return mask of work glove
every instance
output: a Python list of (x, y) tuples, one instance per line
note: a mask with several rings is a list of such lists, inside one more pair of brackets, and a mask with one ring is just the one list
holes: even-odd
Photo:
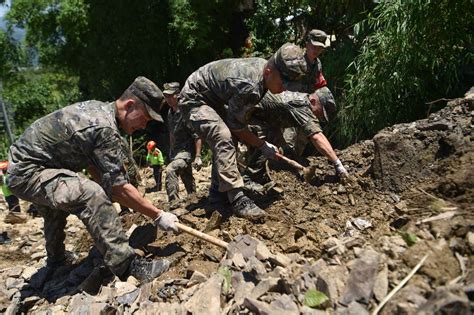
[(192, 164), (194, 168), (198, 171), (202, 168), (202, 161), (200, 156), (196, 156)]
[(161, 215), (157, 218), (156, 218), (154, 222), (156, 226), (165, 231), (172, 231), (176, 233), (179, 233), (179, 229), (177, 228), (176, 223), (179, 222), (179, 221), (176, 215), (170, 212), (166, 212), (162, 210)]
[(334, 167), (337, 175), (338, 175), (341, 180), (343, 184), (350, 183), (352, 179), (351, 179), (349, 174), (345, 167), (344, 167), (342, 163), (338, 158), (334, 163)]
[(266, 141), (265, 141), (263, 145), (259, 148), (262, 152), (264, 156), (268, 159), (276, 159), (276, 153), (280, 152), (279, 151), (278, 148), (274, 145)]

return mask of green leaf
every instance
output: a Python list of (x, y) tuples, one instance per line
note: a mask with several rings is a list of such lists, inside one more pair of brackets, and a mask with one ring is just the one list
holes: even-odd
[(230, 292), (231, 286), (231, 279), (232, 273), (228, 267), (222, 267), (218, 269), (218, 273), (224, 277), (223, 291), (224, 295), (228, 294)]
[(417, 241), (418, 240), (415, 234), (414, 234), (407, 232), (399, 232), (399, 233), (407, 244), (409, 246), (410, 246), (414, 245)]
[(304, 298), (304, 305), (305, 305), (312, 308), (316, 308), (320, 306), (324, 303), (330, 299), (322, 292), (315, 289), (310, 289), (305, 293)]

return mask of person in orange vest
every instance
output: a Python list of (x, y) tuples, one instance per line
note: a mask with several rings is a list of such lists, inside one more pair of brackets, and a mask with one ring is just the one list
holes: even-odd
[(153, 171), (153, 175), (155, 180), (156, 186), (154, 187), (157, 191), (161, 191), (162, 187), (162, 167), (164, 164), (164, 159), (161, 151), (156, 147), (156, 143), (153, 141), (149, 141), (147, 144), (147, 150), (148, 152), (146, 158), (147, 163), (152, 167)]

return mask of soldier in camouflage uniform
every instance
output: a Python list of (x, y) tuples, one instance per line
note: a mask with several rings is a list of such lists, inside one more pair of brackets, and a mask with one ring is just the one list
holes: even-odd
[[(62, 108), (34, 122), (12, 146), (9, 154), (8, 185), (13, 192), (22, 199), (30, 201), (40, 210), (44, 220), (44, 233), (46, 241), (47, 261), (44, 278), (49, 277), (56, 268), (65, 263), (64, 231), (67, 215), (73, 214), (79, 217), (91, 235), (97, 248), (102, 255), (105, 263), (114, 274), (122, 278), (132, 275), (141, 280), (147, 281), (157, 276), (169, 268), (169, 261), (165, 260), (148, 261), (135, 255), (121, 226), (120, 220), (112, 204), (113, 200), (131, 208), (155, 220), (155, 224), (165, 230), (177, 230), (175, 223), (178, 221), (175, 215), (156, 208), (151, 202), (143, 198), (136, 188), (130, 184), (130, 179), (124, 164), (126, 160), (130, 166), (129, 153), (125, 148), (120, 129), (130, 135), (136, 130), (144, 128), (149, 120), (163, 120), (158, 113), (163, 96), (161, 91), (152, 81), (139, 76), (115, 102), (84, 101)], [(78, 172), (86, 168), (95, 181), (79, 176)]]
[(275, 94), (280, 93), (289, 88), (302, 88), (296, 84), (306, 72), (307, 66), (300, 48), (291, 44), (284, 44), (268, 61), (260, 58), (226, 59), (212, 62), (200, 68), (189, 76), (180, 94), (179, 105), (188, 126), (207, 142), (213, 153), (213, 173), (210, 194), (226, 193), (228, 200), (237, 216), (249, 218), (260, 218), (266, 213), (242, 192), (243, 181), (237, 167), (236, 152), (232, 138), (232, 134), (248, 145), (259, 148), (267, 158), (275, 158), (277, 148), (273, 145), (256, 137), (247, 127), (244, 114), (258, 103), (268, 90)]
[[(268, 92), (261, 101), (248, 115), (252, 130), (262, 139), (265, 139), (283, 147), (286, 142), (282, 133), (283, 128), (293, 127), (300, 131), (305, 135), (306, 141), (310, 140), (318, 151), (322, 154), (327, 157), (330, 162), (334, 164), (337, 176), (344, 176), (347, 172), (334, 151), (330, 143), (323, 133), (320, 125), (320, 121), (327, 122), (334, 116), (336, 111), (335, 106), (331, 92), (325, 87), (316, 90), (313, 94), (308, 94), (293, 92), (285, 92), (276, 95)], [(249, 152), (251, 157), (249, 161), (249, 175), (255, 180), (265, 178), (264, 157), (256, 152)]]
[(170, 135), (170, 157), (171, 161), (166, 168), (166, 178), (165, 185), (171, 210), (179, 205), (179, 176), (182, 180), (188, 195), (196, 192), (196, 187), (192, 171), (192, 164), (198, 170), (202, 167), (201, 154), (202, 141), (197, 134), (190, 130), (183, 121), (182, 113), (178, 108), (178, 99), (180, 87), (178, 82), (164, 83), (163, 93), (167, 103), (170, 107), (168, 114), (168, 124)]

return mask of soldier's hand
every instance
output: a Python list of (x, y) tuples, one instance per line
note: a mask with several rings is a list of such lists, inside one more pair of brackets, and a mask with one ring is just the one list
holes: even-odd
[(176, 233), (179, 233), (179, 229), (177, 228), (176, 223), (179, 222), (179, 221), (176, 215), (170, 212), (166, 212), (162, 210), (160, 215), (154, 222), (156, 226), (165, 231), (172, 231)]
[(202, 168), (202, 164), (203, 164), (200, 156), (196, 156), (192, 164), (194, 168), (198, 171)]
[(278, 148), (274, 145), (266, 141), (265, 141), (263, 145), (259, 148), (262, 152), (264, 156), (268, 159), (276, 159), (276, 153), (278, 153), (279, 152)]

